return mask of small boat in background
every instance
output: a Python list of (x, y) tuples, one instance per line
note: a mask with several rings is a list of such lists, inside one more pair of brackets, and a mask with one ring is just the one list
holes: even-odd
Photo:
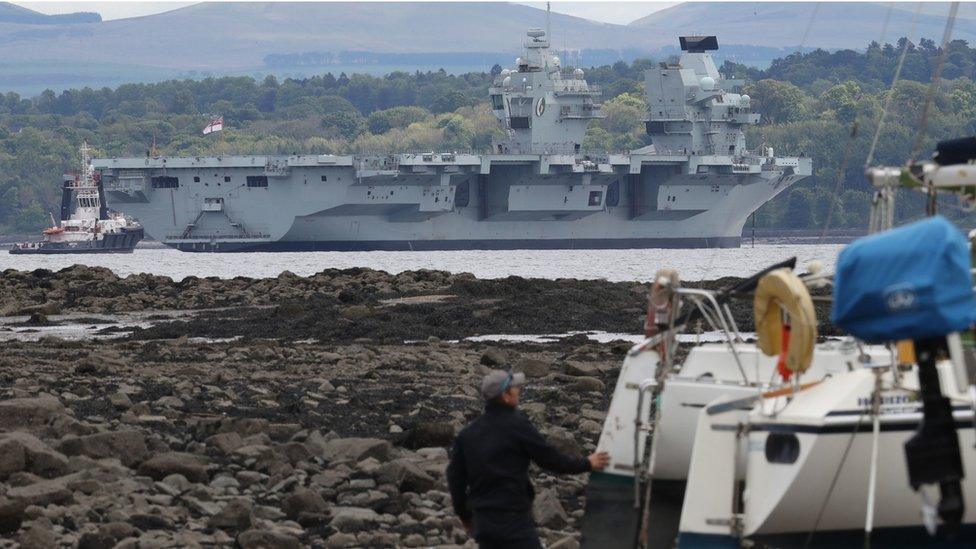
[(104, 201), (104, 193), (101, 182), (91, 165), (90, 150), (86, 142), (81, 148), (82, 163), (80, 174), (65, 174), (62, 190), (60, 220), (52, 219), (52, 227), (42, 230), (43, 240), (15, 244), (9, 253), (16, 254), (64, 254), (87, 253), (131, 253), (136, 245), (144, 236), (144, 229), (139, 223), (121, 213), (108, 211)]

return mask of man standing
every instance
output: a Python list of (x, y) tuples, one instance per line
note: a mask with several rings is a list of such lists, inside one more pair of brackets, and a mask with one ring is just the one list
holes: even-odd
[(595, 453), (586, 458), (565, 456), (548, 444), (524, 415), (516, 411), (522, 386), (525, 382), (524, 374), (493, 370), (483, 379), (481, 393), (486, 402), (485, 413), (473, 421), (458, 434), (453, 447), (451, 460), (447, 470), (447, 477), (455, 511), (482, 549), (501, 548), (532, 549), (541, 547), (532, 516), (533, 487), (528, 477), (529, 460), (554, 473), (575, 474), (602, 470), (610, 462), (607, 452)]

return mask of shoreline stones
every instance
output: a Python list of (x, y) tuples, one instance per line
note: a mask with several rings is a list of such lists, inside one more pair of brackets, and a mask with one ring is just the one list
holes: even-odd
[[(56, 539), (56, 546), (156, 546), (325, 547), (452, 546), (471, 541), (452, 511), (445, 478), (449, 447), (457, 431), (483, 410), (477, 391), (483, 371), (484, 344), (434, 341), (405, 345), (293, 343), (280, 345), (289, 352), (288, 369), (252, 357), (265, 343), (161, 341), (75, 342), (68, 350), (43, 343), (12, 342), (6, 349), (10, 360), (0, 364), (0, 407), (22, 422), (0, 432), (0, 530), (13, 539)], [(552, 372), (530, 381), (523, 409), (551, 442), (566, 452), (581, 454), (593, 450), (598, 434), (585, 429), (602, 417), (620, 358), (612, 345), (596, 345), (579, 361), (601, 364), (584, 393), (570, 389), (589, 378)], [(534, 470), (541, 535), (551, 543), (576, 540), (585, 489), (581, 477), (557, 477)], [(499, 344), (511, 365), (530, 357), (553, 370), (577, 344)], [(78, 373), (75, 362), (113, 356), (112, 374)], [(123, 391), (132, 403), (125, 411), (113, 405), (109, 397)], [(389, 433), (391, 423), (403, 427), (402, 433)]]
[[(469, 276), (420, 271), (393, 276), (369, 270), (327, 271), (311, 277), (286, 276), (264, 280), (189, 279), (179, 282), (143, 275), (122, 279), (98, 269), (75, 268), (57, 273), (4, 273), (0, 280), (0, 305), (30, 306), (54, 302), (62, 312), (121, 310), (144, 303), (189, 307), (231, 305), (228, 310), (201, 312), (197, 322), (173, 321), (125, 340), (6, 342), (0, 362), (0, 531), (5, 538), (29, 545), (65, 547), (403, 547), (458, 546), (472, 543), (452, 510), (445, 477), (449, 448), (457, 431), (483, 410), (479, 382), (487, 367), (514, 368), (530, 375), (523, 408), (546, 438), (567, 452), (592, 452), (621, 358), (620, 345), (591, 343), (582, 335), (546, 344), (451, 342), (455, 332), (502, 326), (535, 326), (543, 333), (558, 333), (569, 325), (550, 325), (541, 301), (553, 302), (596, 287), (594, 299), (642, 306), (643, 297), (628, 284), (511, 280), (478, 281)], [(532, 469), (542, 537), (549, 543), (575, 544), (584, 497), (583, 477), (554, 476)], [(573, 317), (572, 322), (637, 322), (617, 310)], [(371, 314), (356, 320), (338, 313), (341, 308), (365, 306)], [(245, 336), (232, 342), (209, 337), (223, 330)], [(382, 302), (389, 297), (435, 295), (443, 297)], [(538, 290), (541, 295), (512, 303)]]

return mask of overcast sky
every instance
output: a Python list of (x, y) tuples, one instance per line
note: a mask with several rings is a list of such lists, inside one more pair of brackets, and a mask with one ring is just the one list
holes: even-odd
[[(36, 2), (16, 1), (15, 3), (36, 11), (47, 14), (66, 13), (81, 11), (97, 12), (106, 20), (140, 16), (162, 12), (197, 3), (180, 1), (164, 2), (130, 2), (126, 1), (102, 2), (83, 1), (77, 2), (56, 1), (46, 2)], [(678, 4), (679, 2), (559, 2), (552, 2), (552, 11), (609, 23), (625, 24), (656, 11)], [(517, 2), (539, 8), (545, 10), (545, 2)]]

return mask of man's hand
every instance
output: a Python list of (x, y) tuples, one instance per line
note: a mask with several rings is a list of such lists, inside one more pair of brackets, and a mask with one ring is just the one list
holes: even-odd
[(610, 458), (608, 453), (604, 451), (591, 454), (587, 458), (590, 464), (592, 471), (602, 471), (609, 464)]

